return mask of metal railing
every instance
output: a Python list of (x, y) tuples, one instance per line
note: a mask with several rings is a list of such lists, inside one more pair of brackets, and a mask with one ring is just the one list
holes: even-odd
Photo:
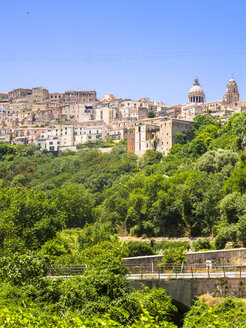
[[(157, 265), (127, 265), (128, 272), (127, 277), (131, 279), (170, 279), (177, 278), (175, 279), (192, 278), (246, 278), (246, 265), (240, 266), (209, 266), (205, 264), (196, 264), (192, 265), (186, 264), (177, 264), (173, 264)], [(66, 266), (59, 265), (48, 268), (47, 277), (48, 278), (64, 277), (79, 276), (83, 275), (87, 268), (87, 265), (68, 265)]]
[(48, 268), (47, 277), (69, 277), (74, 276), (83, 275), (88, 266), (84, 265), (66, 265), (68, 266), (61, 265), (57, 265)]
[(242, 278), (246, 278), (246, 265), (242, 266), (209, 266), (205, 264), (184, 265), (176, 264), (166, 264), (164, 265), (127, 265), (128, 271), (127, 275), (129, 278), (150, 279), (156, 278), (160, 279), (181, 278), (219, 278), (223, 277)]

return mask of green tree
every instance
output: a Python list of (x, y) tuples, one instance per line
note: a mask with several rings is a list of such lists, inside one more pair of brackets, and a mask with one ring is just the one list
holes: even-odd
[(187, 135), (185, 133), (177, 132), (174, 137), (176, 143), (178, 143), (182, 145), (187, 143)]
[(155, 111), (152, 110), (148, 112), (148, 118), (154, 118), (156, 116)]
[(206, 249), (206, 250), (211, 249), (212, 249), (211, 243), (210, 242), (208, 238), (198, 238), (197, 240), (193, 242), (193, 247), (195, 251), (195, 252), (199, 252), (198, 251)]
[(243, 216), (238, 222), (237, 226), (238, 232), (238, 237), (239, 239), (242, 243), (245, 248), (246, 246), (246, 216)]
[(95, 220), (93, 216), (94, 200), (92, 195), (83, 185), (75, 184), (67, 184), (62, 188), (58, 189), (54, 189), (50, 194), (51, 198), (54, 202), (55, 206), (65, 213), (66, 221), (66, 226), (70, 228), (79, 227), (83, 227), (87, 223), (91, 223)]

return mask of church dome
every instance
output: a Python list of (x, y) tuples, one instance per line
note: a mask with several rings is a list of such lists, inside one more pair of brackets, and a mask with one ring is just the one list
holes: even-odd
[(202, 87), (199, 85), (194, 85), (190, 88), (189, 93), (189, 94), (194, 93), (204, 93)]
[(202, 87), (200, 86), (198, 78), (196, 78), (195, 77), (193, 86), (190, 88), (189, 93), (189, 102), (196, 103), (203, 103), (204, 101), (204, 92)]

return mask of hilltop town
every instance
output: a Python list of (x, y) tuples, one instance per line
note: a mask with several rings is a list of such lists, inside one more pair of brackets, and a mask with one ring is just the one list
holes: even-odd
[(54, 152), (67, 149), (75, 150), (80, 145), (92, 142), (112, 140), (117, 143), (127, 138), (128, 142), (127, 150), (141, 156), (148, 150), (159, 150), (163, 155), (167, 155), (170, 149), (177, 141), (175, 137), (177, 133), (186, 134), (195, 116), (200, 115), (207, 115), (221, 121), (226, 121), (235, 113), (243, 113), (246, 109), (246, 101), (240, 100), (237, 84), (233, 77), (228, 82), (224, 97), (219, 101), (206, 102), (204, 90), (200, 85), (198, 78), (194, 78), (194, 84), (189, 90), (187, 103), (168, 106), (159, 101), (152, 101), (148, 98), (142, 98), (137, 100), (116, 98), (111, 94), (104, 95), (103, 99), (97, 99), (96, 91), (67, 91), (63, 93), (51, 93), (44, 87), (37, 87), (30, 89), (16, 89), (7, 93), (0, 93), (0, 141), (13, 144), (22, 144), (27, 145), (33, 143), (48, 151)]

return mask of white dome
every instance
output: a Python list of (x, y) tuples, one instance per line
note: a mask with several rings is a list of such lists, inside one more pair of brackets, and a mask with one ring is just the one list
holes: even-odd
[(204, 94), (204, 92), (201, 86), (199, 85), (194, 85), (190, 88), (189, 93), (189, 94), (192, 93), (196, 93), (200, 94), (200, 93)]

